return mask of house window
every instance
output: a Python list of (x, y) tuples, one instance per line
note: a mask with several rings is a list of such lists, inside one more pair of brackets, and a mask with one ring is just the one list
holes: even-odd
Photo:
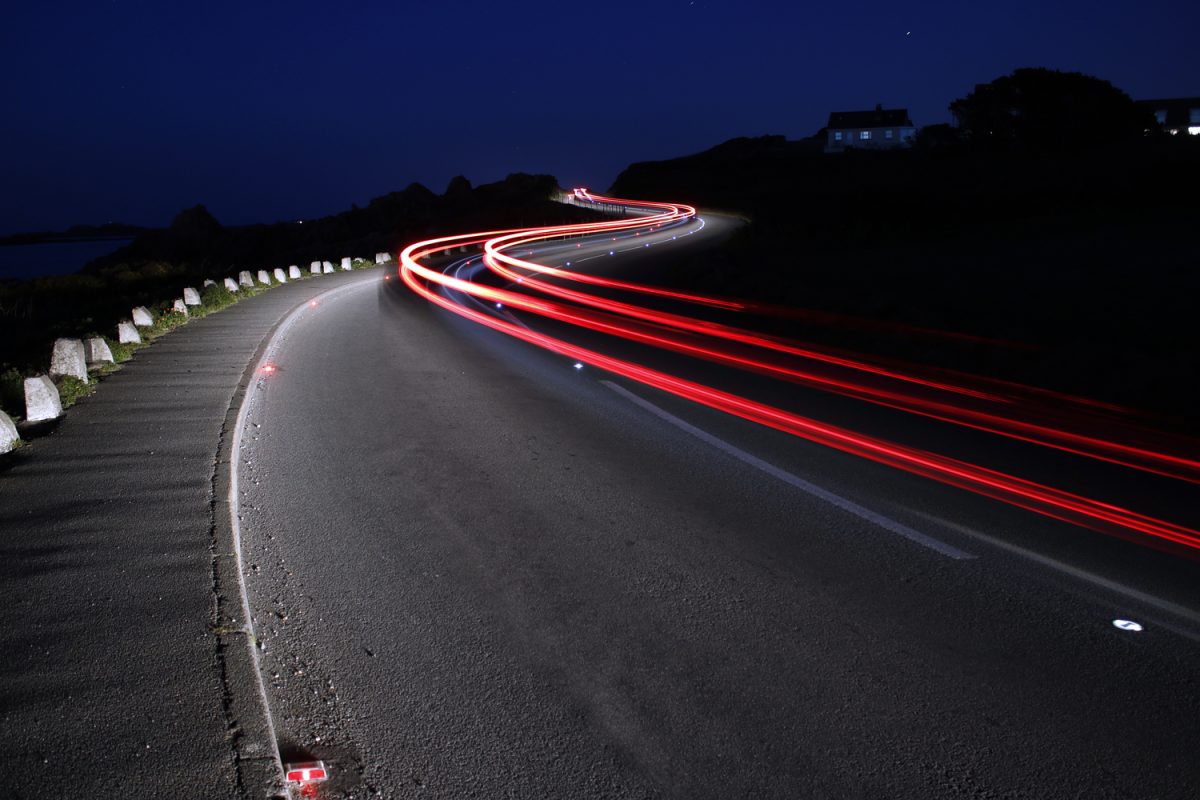
[(889, 140), (893, 139), (893, 131), (892, 129), (888, 129), (886, 130), (885, 131), (885, 139)]
[(835, 131), (834, 134), (834, 141), (843, 141), (843, 131)]
[(1189, 125), (1195, 126), (1196, 125), (1200, 125), (1200, 108), (1191, 108), (1189, 111)]
[(871, 132), (867, 130), (862, 130), (859, 135), (860, 140), (871, 140)]
[(1154, 112), (1156, 121), (1160, 125), (1165, 125), (1167, 117), (1167, 110), (1158, 110)]

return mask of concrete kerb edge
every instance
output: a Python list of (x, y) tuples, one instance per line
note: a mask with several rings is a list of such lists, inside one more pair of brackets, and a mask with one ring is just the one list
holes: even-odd
[(238, 785), (244, 798), (288, 798), (267, 692), (263, 682), (242, 568), (241, 533), (237, 515), (239, 509), (237, 467), (249, 391), (277, 336), (291, 324), (313, 299), (323, 298), (361, 287), (357, 283), (328, 289), (303, 300), (268, 331), (246, 367), (231, 399), (222, 428), (214, 465), (212, 505), (212, 524), (214, 615), (212, 629), (218, 640), (216, 656), (224, 695), (223, 701), (236, 758)]

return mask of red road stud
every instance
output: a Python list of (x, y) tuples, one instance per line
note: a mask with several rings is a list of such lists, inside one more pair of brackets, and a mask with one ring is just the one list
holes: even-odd
[(290, 784), (303, 784), (328, 780), (328, 772), (323, 761), (313, 761), (286, 765), (285, 769), (286, 781)]

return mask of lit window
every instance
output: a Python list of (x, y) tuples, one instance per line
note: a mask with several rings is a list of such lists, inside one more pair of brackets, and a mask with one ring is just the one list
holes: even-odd
[(885, 139), (889, 139), (889, 140), (893, 138), (893, 131), (892, 129), (889, 129), (885, 130)]
[(865, 130), (860, 132), (859, 136), (860, 140), (867, 140), (871, 139), (871, 131)]
[(843, 131), (836, 131), (834, 134), (834, 141), (843, 141)]
[(1155, 113), (1155, 118), (1159, 125), (1166, 125), (1167, 114), (1167, 110), (1156, 110)]
[(1191, 108), (1189, 111), (1189, 125), (1193, 126), (1200, 125), (1200, 108)]

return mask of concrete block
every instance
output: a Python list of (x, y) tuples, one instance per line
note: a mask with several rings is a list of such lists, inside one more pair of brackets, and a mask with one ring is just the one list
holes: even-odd
[(134, 325), (138, 327), (148, 327), (153, 326), (154, 322), (150, 312), (146, 307), (142, 306), (132, 309), (132, 320)]
[(238, 283), (231, 278), (224, 278), (224, 286), (228, 291), (233, 292), (239, 292), (239, 287)]
[(265, 285), (269, 285), (271, 281), (271, 278), (266, 270), (258, 270), (257, 277), (259, 283)]
[(392, 258), (391, 254), (387, 252), (378, 252), (375, 257), (375, 264), (382, 264), (390, 262)]
[(343, 257), (341, 260), (341, 269), (347, 271), (352, 270), (352, 259), (349, 257)]
[(295, 280), (301, 278), (301, 272), (299, 266), (293, 265), (288, 267), (288, 275), (289, 279)]
[(178, 297), (174, 302), (173, 307), (173, 311), (181, 313), (186, 317), (188, 314), (187, 304), (184, 299)]
[(332, 263), (328, 261), (323, 261), (323, 274), (333, 273), (334, 269)]
[(199, 293), (195, 288), (188, 287), (183, 290), (183, 302), (189, 306), (197, 306), (201, 304)]
[(240, 271), (238, 281), (239, 285), (247, 287), (254, 287), (254, 280), (249, 271)]
[(84, 345), (81, 339), (59, 338), (54, 343), (49, 372), (51, 378), (70, 376), (83, 380), (87, 380), (87, 374)]
[(284, 272), (282, 268), (275, 268), (273, 272), (275, 280), (280, 283), (287, 283), (287, 277)]
[(19, 436), (15, 425), (9, 416), (0, 410), (0, 453), (5, 453), (11, 451), (15, 446)]
[(24, 380), (24, 390), (26, 406), (26, 421), (31, 422), (38, 422), (55, 419), (61, 416), (63, 412), (61, 400), (57, 387), (48, 376), (33, 377)]
[(319, 274), (322, 272), (321, 261), (312, 261), (310, 264), (310, 274)]
[(205, 279), (202, 284), (202, 288), (207, 288), (207, 287), (216, 285), (216, 281), (209, 279)]
[(123, 321), (118, 324), (118, 339), (120, 343), (139, 343), (142, 341), (140, 335), (135, 325), (129, 321)]
[(88, 365), (96, 365), (106, 363), (114, 363), (114, 358), (110, 348), (104, 338), (100, 337), (93, 337), (86, 340), (85, 345), (85, 360)]

